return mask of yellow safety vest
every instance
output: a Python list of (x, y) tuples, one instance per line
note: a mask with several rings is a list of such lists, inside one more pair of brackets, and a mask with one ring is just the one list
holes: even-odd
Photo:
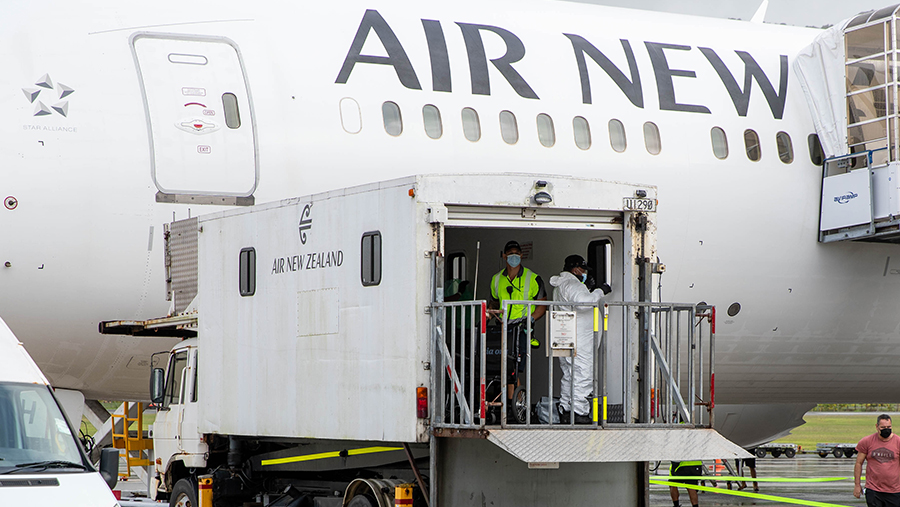
[[(532, 301), (539, 293), (540, 287), (537, 281), (537, 275), (527, 268), (522, 267), (517, 277), (510, 281), (504, 269), (493, 276), (491, 286), (491, 292), (493, 299), (500, 301), (507, 300), (519, 300)], [(526, 315), (526, 310), (524, 305), (511, 305), (509, 308), (509, 319), (513, 320), (521, 318)], [(532, 314), (536, 308), (532, 306)], [(506, 288), (511, 287), (512, 293)]]

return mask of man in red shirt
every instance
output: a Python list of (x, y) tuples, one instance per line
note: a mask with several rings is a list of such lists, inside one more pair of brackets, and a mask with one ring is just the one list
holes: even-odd
[(855, 485), (854, 496), (860, 498), (862, 491), (860, 483), (863, 462), (867, 460), (866, 471), (866, 483), (865, 494), (867, 507), (900, 507), (900, 439), (892, 434), (892, 424), (891, 417), (886, 414), (878, 415), (876, 423), (876, 433), (865, 437), (856, 445), (858, 455), (854, 470)]

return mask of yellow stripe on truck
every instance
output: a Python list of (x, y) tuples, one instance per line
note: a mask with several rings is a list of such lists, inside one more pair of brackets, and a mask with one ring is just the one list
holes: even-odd
[[(299, 462), (312, 461), (322, 459), (340, 457), (342, 451), (328, 452), (280, 458), (260, 461), (262, 466), (276, 465)], [(369, 447), (347, 450), (347, 455), (351, 456), (369, 454), (382, 452), (399, 451), (404, 449), (401, 447)]]

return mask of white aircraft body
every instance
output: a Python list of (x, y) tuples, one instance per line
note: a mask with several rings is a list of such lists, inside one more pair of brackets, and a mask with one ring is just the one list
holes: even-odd
[[(872, 402), (894, 400), (899, 390), (900, 251), (895, 245), (863, 243), (820, 244), (817, 240), (822, 169), (811, 161), (807, 139), (816, 129), (790, 62), (819, 34), (818, 30), (559, 2), (269, 2), (159, 1), (141, 5), (98, 0), (8, 4), (0, 24), (0, 112), (0, 198), (0, 313), (56, 387), (81, 392), (88, 399), (146, 399), (149, 354), (169, 348), (172, 340), (98, 335), (100, 320), (154, 318), (166, 314), (162, 223), (235, 205), (244, 205), (425, 172), (517, 172), (576, 175), (659, 186), (659, 259), (668, 266), (658, 296), (663, 301), (705, 301), (718, 306), (716, 401), (732, 405), (730, 426), (760, 416), (780, 431), (800, 423), (799, 416), (815, 402)], [(724, 131), (727, 158), (717, 158), (711, 137), (714, 126)], [(757, 147), (744, 147), (748, 129), (758, 136)], [(789, 135), (793, 154), (786, 164), (783, 134)], [(738, 314), (725, 315), (731, 304), (740, 303)]]

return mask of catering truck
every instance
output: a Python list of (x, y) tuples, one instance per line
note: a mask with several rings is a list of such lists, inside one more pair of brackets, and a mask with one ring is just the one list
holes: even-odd
[[(428, 505), (586, 505), (602, 498), (610, 505), (640, 505), (646, 501), (647, 461), (750, 456), (712, 430), (714, 308), (650, 302), (652, 276), (663, 269), (656, 257), (656, 188), (572, 177), (513, 174), (418, 175), (415, 176), (217, 213), (166, 224), (166, 254), (171, 313), (160, 320), (102, 322), (102, 332), (186, 338), (171, 350), (166, 368), (151, 371), (151, 395), (159, 410), (153, 429), (156, 477), (150, 493), (175, 505), (345, 506)], [(562, 310), (545, 281), (562, 270), (565, 256), (578, 253), (588, 260), (596, 285), (609, 284), (613, 290), (605, 302), (585, 303), (594, 316), (593, 418), (590, 425), (561, 420), (551, 406), (560, 389), (556, 357), (588, 352), (589, 344), (573, 344), (574, 312)], [(542, 343), (540, 348), (513, 351), (518, 339), (507, 339), (512, 322), (487, 310), (492, 276), (503, 268), (502, 250), (510, 239), (520, 243), (523, 266), (542, 276), (547, 301), (523, 300), (529, 314), (549, 305), (548, 318), (522, 324)]]
[(118, 449), (104, 449), (101, 455), (100, 473), (92, 466), (44, 375), (6, 324), (0, 318), (0, 505), (63, 505), (77, 507), (111, 507), (119, 505), (111, 491), (118, 478)]

